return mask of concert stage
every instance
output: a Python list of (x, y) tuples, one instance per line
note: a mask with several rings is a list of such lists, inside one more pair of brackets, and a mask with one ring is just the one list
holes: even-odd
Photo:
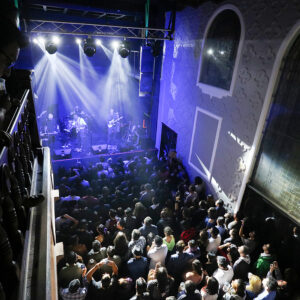
[(100, 161), (100, 157), (116, 159), (120, 158), (120, 157), (124, 159), (131, 158), (134, 156), (143, 154), (144, 153), (151, 154), (155, 153), (156, 155), (158, 150), (155, 148), (148, 148), (150, 149), (139, 150), (135, 150), (124, 152), (106, 153), (95, 155), (90, 155), (78, 157), (57, 159), (52, 159), (52, 165), (54, 173), (56, 173), (59, 167), (69, 168), (73, 167), (77, 165), (83, 165), (88, 166), (92, 164), (96, 163)]

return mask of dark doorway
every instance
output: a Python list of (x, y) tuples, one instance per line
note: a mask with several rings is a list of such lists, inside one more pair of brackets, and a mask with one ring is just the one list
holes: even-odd
[(171, 129), (166, 125), (163, 123), (162, 123), (161, 142), (160, 148), (160, 152), (159, 157), (166, 156), (167, 156), (170, 150), (176, 150), (177, 138), (177, 133)]

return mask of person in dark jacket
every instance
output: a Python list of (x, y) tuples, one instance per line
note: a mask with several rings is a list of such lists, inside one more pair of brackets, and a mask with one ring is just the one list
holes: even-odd
[(243, 281), (247, 281), (248, 277), (248, 273), (250, 269), (250, 258), (248, 248), (247, 246), (240, 246), (238, 249), (240, 256), (234, 263), (233, 266), (234, 275), (233, 279), (242, 279)]

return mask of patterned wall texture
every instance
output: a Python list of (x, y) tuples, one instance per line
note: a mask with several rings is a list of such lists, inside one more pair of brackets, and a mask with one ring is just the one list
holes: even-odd
[[(208, 187), (215, 196), (223, 198), (227, 203), (229, 207), (234, 208), (246, 169), (246, 159), (253, 141), (265, 97), (276, 55), (283, 40), (291, 29), (300, 18), (300, 0), (233, 0), (224, 3), (234, 5), (240, 10), (245, 26), (245, 37), (232, 96), (228, 96), (221, 98), (215, 98), (196, 85), (202, 41), (208, 20), (220, 6), (209, 2), (196, 9), (187, 8), (177, 14), (175, 40), (165, 43), (161, 80), (157, 135), (157, 148), (160, 144), (161, 122), (163, 122), (178, 134), (177, 147), (178, 154), (182, 159), (192, 179), (199, 173), (188, 163), (194, 122), (196, 106), (223, 119), (210, 182), (206, 182)], [(207, 124), (201, 124), (204, 128)]]

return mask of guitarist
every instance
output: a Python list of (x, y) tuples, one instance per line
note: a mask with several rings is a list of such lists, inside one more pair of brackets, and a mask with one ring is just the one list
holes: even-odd
[(108, 144), (116, 144), (118, 139), (120, 138), (121, 125), (120, 120), (124, 117), (120, 117), (118, 112), (114, 112), (113, 115), (112, 119), (108, 121), (107, 128), (108, 126)]

